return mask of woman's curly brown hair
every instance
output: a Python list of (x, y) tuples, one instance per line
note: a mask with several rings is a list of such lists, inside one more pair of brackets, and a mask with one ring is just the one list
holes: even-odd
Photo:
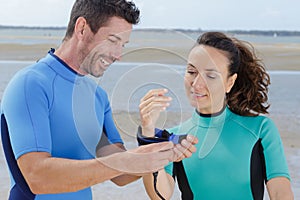
[(229, 93), (226, 94), (227, 104), (232, 111), (243, 116), (255, 116), (268, 113), (269, 104), (267, 103), (268, 99), (267, 92), (268, 94), (268, 87), (270, 83), (270, 78), (265, 69), (262, 61), (256, 56), (254, 47), (250, 43), (239, 40), (235, 38), (231, 38), (220, 32), (206, 32), (198, 38), (197, 43), (203, 45), (205, 45), (219, 49), (225, 52), (230, 62), (229, 71), (229, 76), (237, 73), (237, 78), (234, 85)]

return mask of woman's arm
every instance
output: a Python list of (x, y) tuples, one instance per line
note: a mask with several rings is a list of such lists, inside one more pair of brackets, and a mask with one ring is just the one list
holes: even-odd
[[(174, 179), (163, 169), (158, 172), (157, 181), (156, 186), (157, 190), (164, 199), (170, 199), (172, 196), (174, 189)], [(157, 194), (154, 188), (154, 179), (153, 174), (148, 174), (144, 176), (143, 175), (143, 180), (146, 191), (151, 200), (161, 200), (161, 199)]]
[[(164, 95), (169, 91), (165, 89), (153, 89), (148, 92), (141, 100), (139, 105), (141, 122), (142, 130), (142, 135), (149, 137), (153, 137), (154, 133), (155, 125), (161, 112), (165, 110), (170, 104), (171, 98)], [(182, 140), (180, 144), (176, 144), (173, 149), (174, 155), (173, 162), (177, 161), (181, 161), (182, 159), (190, 157), (192, 153), (196, 152), (196, 148), (194, 145), (199, 142), (195, 137), (191, 135), (187, 135), (186, 139)], [(173, 193), (174, 189), (174, 182), (173, 177), (166, 173), (164, 169), (163, 169), (158, 172), (156, 187), (158, 192), (162, 195), (164, 199), (170, 199)], [(143, 180), (147, 193), (151, 199), (162, 200), (157, 194), (154, 188), (154, 181), (153, 174), (148, 174), (143, 176)]]
[(293, 194), (291, 187), (290, 181), (285, 177), (277, 177), (270, 179), (267, 183), (267, 188), (270, 199), (271, 200), (292, 200), (294, 199)]

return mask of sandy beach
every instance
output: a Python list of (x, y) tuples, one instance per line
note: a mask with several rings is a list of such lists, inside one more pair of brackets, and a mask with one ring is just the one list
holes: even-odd
[[(127, 82), (126, 86), (141, 84), (139, 81), (144, 78), (141, 69), (145, 69), (145, 65), (141, 66), (141, 63), (152, 63), (153, 76), (159, 75), (156, 79), (168, 81), (161, 84), (166, 85), (170, 84), (175, 97), (181, 100), (177, 102), (179, 109), (171, 109), (162, 116), (163, 119), (160, 125), (166, 128), (171, 127), (188, 118), (191, 114), (192, 110), (184, 99), (184, 93), (182, 81), (182, 69), (178, 66), (179, 72), (174, 72), (173, 68), (165, 65), (184, 66), (187, 54), (194, 42), (193, 37), (173, 32), (159, 33), (140, 32), (136, 33), (134, 31), (130, 43), (125, 50), (122, 63), (140, 63), (133, 65), (138, 66), (132, 72), (133, 66), (125, 65), (121, 68), (113, 67), (107, 71), (105, 75), (99, 82), (102, 87), (107, 90), (111, 101), (114, 114), (114, 119), (125, 142), (127, 148), (132, 148), (136, 147), (136, 143), (134, 134), (139, 123), (139, 119), (136, 106), (138, 97), (141, 95), (142, 91), (138, 91), (136, 95), (127, 96), (128, 92), (122, 81)], [(280, 132), (283, 142), (290, 172), (295, 199), (300, 199), (300, 135), (299, 131), (300, 125), (300, 95), (299, 91), (300, 77), (300, 43), (285, 43), (281, 42), (267, 43), (261, 43), (253, 42), (258, 54), (264, 61), (271, 76), (270, 99), (271, 108), (268, 116), (274, 120)], [(11, 78), (18, 70), (44, 56), (51, 47), (57, 48), (62, 38), (57, 36), (49, 39), (49, 36), (43, 36), (47, 38), (47, 43), (29, 44), (23, 44), (11, 42), (0, 42), (0, 101), (3, 94), (4, 89)], [(123, 187), (118, 187), (109, 182), (96, 185), (93, 187), (94, 195), (94, 199), (129, 199), (133, 200), (148, 199), (143, 187), (142, 181), (140, 180)], [(0, 155), (0, 199), (7, 199), (9, 184), (9, 177), (1, 146)], [(177, 189), (172, 199), (181, 199)], [(131, 80), (131, 74), (137, 79), (130, 83), (126, 80)], [(168, 78), (167, 72), (171, 71), (175, 74)], [(127, 106), (128, 103), (132, 103), (132, 107)], [(1, 39), (9, 36), (0, 36)], [(14, 36), (19, 39), (20, 36)], [(123, 85), (124, 89), (119, 85)]]

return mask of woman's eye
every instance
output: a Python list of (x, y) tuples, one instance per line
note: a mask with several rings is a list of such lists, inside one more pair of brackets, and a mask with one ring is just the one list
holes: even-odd
[(194, 71), (189, 71), (188, 69), (187, 73), (191, 75), (193, 75), (197, 73)]
[(206, 74), (207, 77), (211, 79), (215, 79), (217, 76), (218, 75), (212, 74)]

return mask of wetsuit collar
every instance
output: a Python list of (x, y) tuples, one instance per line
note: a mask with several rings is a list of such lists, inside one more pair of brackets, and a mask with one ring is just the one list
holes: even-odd
[(198, 114), (199, 115), (202, 117), (214, 117), (218, 116), (222, 114), (226, 107), (225, 105), (219, 112), (211, 114), (206, 114), (200, 113), (196, 108), (195, 110)]
[(40, 60), (39, 62), (43, 62), (45, 63), (63, 78), (72, 82), (75, 83), (79, 81), (85, 77), (85, 76), (79, 74), (75, 71), (62, 60), (57, 56), (54, 53), (54, 49), (51, 49), (46, 57)]
[(223, 126), (226, 120), (227, 120), (227, 116), (230, 115), (231, 112), (227, 106), (225, 106), (220, 112), (213, 114), (202, 114), (195, 110), (192, 117), (192, 121), (195, 125), (203, 127), (216, 127)]

